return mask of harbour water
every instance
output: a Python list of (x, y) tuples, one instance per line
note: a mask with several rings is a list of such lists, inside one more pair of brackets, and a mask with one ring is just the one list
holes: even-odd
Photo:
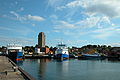
[(120, 78), (119, 73), (120, 75), (120, 61), (116, 61), (102, 60), (85, 60), (71, 59), (63, 61), (54, 60), (52, 59), (26, 59), (23, 61), (24, 62), (18, 65), (24, 69), (24, 70), (30, 74), (35, 78), (37, 79), (35, 80), (119, 80)]

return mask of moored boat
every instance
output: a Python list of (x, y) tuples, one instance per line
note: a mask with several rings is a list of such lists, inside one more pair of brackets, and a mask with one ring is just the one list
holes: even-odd
[(58, 44), (57, 47), (57, 48), (55, 52), (55, 58), (60, 59), (65, 59), (69, 58), (69, 54), (68, 49), (66, 45), (61, 43), (62, 44)]
[(87, 59), (104, 59), (106, 57), (98, 53), (87, 54), (83, 53), (82, 56), (82, 58)]
[(7, 53), (9, 58), (14, 61), (18, 61), (23, 59), (23, 53), (22, 46), (15, 44), (11, 44), (7, 45)]

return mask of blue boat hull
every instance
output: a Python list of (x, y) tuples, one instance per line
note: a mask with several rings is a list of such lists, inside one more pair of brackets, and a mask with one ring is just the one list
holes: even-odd
[(69, 55), (65, 54), (57, 54), (56, 53), (55, 58), (59, 59), (63, 58), (61, 59), (65, 59), (69, 58)]
[(9, 58), (14, 61), (18, 60), (22, 60), (23, 58), (23, 52), (10, 52), (8, 55)]
[(100, 55), (96, 56), (86, 55), (82, 55), (82, 58), (85, 59), (105, 59), (107, 57), (103, 56), (98, 56)]
[(23, 58), (23, 52), (17, 52), (16, 60), (22, 60)]

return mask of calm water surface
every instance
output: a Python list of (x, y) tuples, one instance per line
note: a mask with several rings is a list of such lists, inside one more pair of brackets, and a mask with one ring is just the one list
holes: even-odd
[(37, 79), (35, 80), (120, 80), (120, 62), (118, 61), (99, 60), (84, 60), (72, 59), (64, 61), (60, 61), (47, 59), (25, 59), (21, 65), (20, 65), (24, 70), (30, 74), (35, 78)]

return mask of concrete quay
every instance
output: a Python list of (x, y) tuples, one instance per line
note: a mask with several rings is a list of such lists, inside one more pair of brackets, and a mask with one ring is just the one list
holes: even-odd
[[(14, 63), (8, 58), (5, 56), (0, 56), (0, 80), (34, 80), (35, 79), (29, 78), (27, 79), (26, 76), (26, 72), (25, 72)], [(22, 71), (24, 72), (21, 72)]]

